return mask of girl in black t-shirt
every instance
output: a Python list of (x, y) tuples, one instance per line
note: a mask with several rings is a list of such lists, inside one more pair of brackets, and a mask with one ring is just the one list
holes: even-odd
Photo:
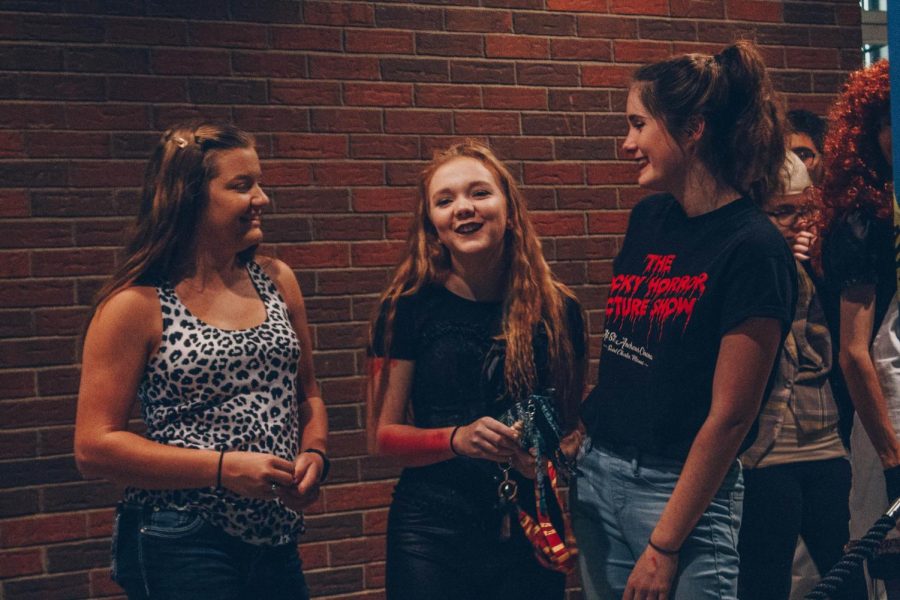
[[(498, 505), (498, 487), (507, 475), (518, 487), (519, 505), (534, 507), (534, 484), (524, 478), (535, 476), (535, 459), (519, 447), (519, 430), (496, 419), (511, 401), (552, 387), (565, 430), (573, 430), (583, 382), (584, 335), (580, 309), (571, 291), (552, 277), (514, 179), (488, 148), (471, 140), (439, 153), (420, 175), (417, 206), (409, 238), (409, 250), (381, 298), (380, 310), (373, 326), (370, 367), (368, 426), (376, 453), (397, 459), (405, 468), (396, 489), (388, 521), (386, 581), (387, 598), (472, 599), (563, 598), (564, 574), (544, 568), (519, 526), (506, 520)], [(559, 522), (558, 506), (549, 508)]]
[(578, 542), (586, 598), (736, 598), (738, 559), (736, 546), (742, 499), (740, 464), (736, 459), (756, 418), (781, 340), (791, 323), (797, 276), (789, 249), (757, 205), (772, 192), (785, 156), (781, 118), (761, 56), (749, 42), (740, 42), (713, 56), (692, 53), (638, 69), (627, 99), (628, 132), (622, 150), (635, 161), (639, 185), (663, 193), (648, 197), (634, 207), (610, 286), (597, 385), (586, 400), (582, 414), (592, 444), (580, 462), (572, 500), (573, 522)]

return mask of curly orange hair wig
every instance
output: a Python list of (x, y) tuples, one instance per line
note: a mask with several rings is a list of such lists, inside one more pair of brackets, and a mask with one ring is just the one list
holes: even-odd
[(831, 125), (825, 142), (825, 174), (822, 186), (822, 198), (827, 210), (829, 223), (833, 223), (848, 211), (860, 209), (870, 212), (880, 218), (888, 218), (892, 207), (893, 179), (891, 163), (883, 156), (878, 141), (878, 133), (885, 124), (890, 124), (890, 91), (888, 62), (883, 60), (851, 74), (830, 114)]

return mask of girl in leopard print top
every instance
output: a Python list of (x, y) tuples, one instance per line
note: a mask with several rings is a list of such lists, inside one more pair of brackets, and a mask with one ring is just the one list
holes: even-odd
[[(99, 293), (85, 339), (75, 438), (76, 461), (85, 477), (104, 477), (127, 487), (118, 511), (113, 535), (113, 576), (131, 598), (184, 597), (196, 598), (304, 598), (308, 596), (296, 545), (302, 526), (302, 509), (315, 501), (327, 468), (325, 411), (314, 376), (310, 340), (303, 298), (292, 270), (279, 260), (253, 257), (262, 238), (261, 213), (270, 201), (260, 186), (261, 171), (252, 137), (232, 126), (206, 123), (176, 126), (163, 135), (148, 164), (135, 231), (121, 266)], [(145, 434), (129, 431), (128, 422), (136, 398), (140, 402)]]

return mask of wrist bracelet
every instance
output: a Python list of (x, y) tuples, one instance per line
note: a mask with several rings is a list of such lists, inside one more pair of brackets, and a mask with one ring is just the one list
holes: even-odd
[(454, 444), (454, 438), (461, 426), (457, 425), (453, 430), (450, 435), (449, 440), (449, 445), (450, 449), (454, 455), (459, 456), (464, 456), (455, 449)]
[(323, 461), (323, 466), (322, 471), (320, 474), (319, 481), (320, 483), (325, 481), (329, 472), (330, 468), (330, 460), (323, 451), (316, 448), (308, 448), (302, 451), (305, 453), (312, 453), (317, 455), (321, 457)]
[(221, 491), (222, 487), (222, 475), (223, 459), (227, 449), (222, 449), (219, 454), (217, 470), (216, 483), (216, 489)]
[(652, 539), (648, 539), (648, 545), (655, 550), (661, 554), (668, 556), (675, 556), (680, 553), (680, 549), (674, 550), (665, 549), (656, 545), (656, 544), (652, 542)]

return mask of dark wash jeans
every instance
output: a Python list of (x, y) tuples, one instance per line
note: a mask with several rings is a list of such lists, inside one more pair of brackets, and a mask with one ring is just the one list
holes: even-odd
[(199, 514), (189, 511), (159, 509), (129, 504), (120, 504), (117, 510), (112, 543), (112, 579), (124, 588), (130, 600), (236, 600), (262, 598), (269, 600), (308, 600), (309, 595), (296, 545), (258, 546), (243, 541), (206, 522)]

